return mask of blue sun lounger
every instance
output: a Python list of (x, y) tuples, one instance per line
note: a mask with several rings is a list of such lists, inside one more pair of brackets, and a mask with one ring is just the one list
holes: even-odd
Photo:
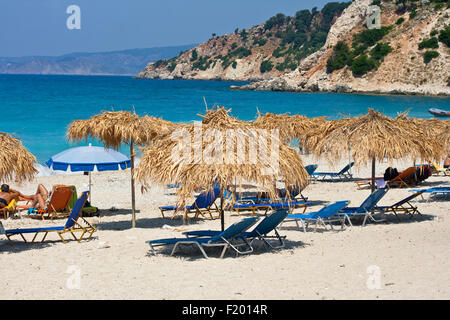
[[(307, 201), (307, 197), (303, 196), (299, 187), (294, 187), (291, 191), (288, 197), (287, 192), (285, 188), (281, 189), (280, 193), (284, 195), (285, 195), (285, 197), (281, 197), (279, 201), (286, 202), (296, 202), (297, 195), (298, 196), (300, 196), (302, 200), (300, 201)], [(235, 200), (240, 204), (251, 203), (251, 204), (258, 203), (270, 203), (272, 200), (269, 198), (247, 197), (239, 197)]]
[[(243, 233), (239, 236), (235, 238), (242, 240), (247, 243), (250, 248), (252, 243), (256, 239), (263, 241), (266, 245), (273, 249), (278, 249), (284, 247), (284, 242), (285, 236), (280, 236), (276, 228), (286, 217), (288, 214), (288, 210), (284, 209), (276, 210), (269, 215), (264, 218), (252, 231)], [(182, 234), (184, 234), (188, 237), (211, 237), (216, 235), (220, 233), (220, 231), (212, 230), (199, 230), (197, 231), (186, 232)], [(280, 245), (275, 245), (268, 241), (270, 239), (277, 239)], [(267, 235), (272, 232), (272, 231), (276, 234), (272, 236)]]
[[(172, 211), (175, 213), (178, 211), (182, 211), (188, 219), (188, 213), (195, 213), (194, 219), (197, 219), (199, 215), (205, 217), (205, 214), (209, 214), (210, 218), (213, 219), (212, 212), (219, 212), (217, 207), (213, 208), (214, 204), (216, 200), (220, 194), (220, 187), (214, 187), (212, 192), (207, 191), (202, 193), (198, 195), (196, 199), (192, 205), (183, 207), (171, 206), (163, 206), (159, 207), (159, 208), (164, 219), (164, 212), (168, 211)], [(176, 216), (174, 215), (172, 218)]]
[[(422, 193), (421, 195), (423, 200), (425, 200), (423, 196), (423, 193), (428, 193), (432, 195), (437, 194), (447, 195), (450, 194), (450, 187), (433, 187), (435, 188), (422, 189), (418, 189), (408, 190), (411, 192), (417, 192), (422, 191)], [(431, 200), (429, 199), (426, 201), (428, 202)]]
[(226, 207), (227, 210), (236, 211), (239, 216), (241, 211), (251, 211), (251, 216), (253, 216), (257, 213), (255, 211), (264, 210), (264, 215), (267, 215), (268, 211), (271, 210), (286, 209), (290, 212), (296, 208), (304, 208), (306, 211), (307, 206), (313, 204), (310, 202), (296, 201), (294, 202), (288, 202), (266, 203), (260, 203), (238, 204), (240, 203), (235, 204), (231, 204)]
[(313, 172), (311, 176), (311, 178), (317, 181), (321, 176), (323, 178), (320, 180), (325, 180), (328, 176), (330, 180), (336, 181), (343, 180), (348, 180), (352, 178), (353, 177), (351, 173), (349, 171), (354, 164), (354, 162), (351, 162), (351, 163), (345, 166), (341, 171), (337, 172)]
[(148, 241), (153, 254), (156, 254), (155, 247), (157, 246), (174, 245), (171, 254), (172, 256), (180, 245), (193, 245), (197, 246), (205, 258), (209, 258), (204, 249), (206, 247), (223, 247), (220, 258), (223, 258), (225, 253), (228, 248), (231, 248), (240, 254), (244, 254), (252, 252), (252, 247), (250, 250), (244, 251), (239, 250), (238, 246), (231, 243), (232, 240), (246, 231), (253, 225), (254, 225), (259, 218), (257, 217), (250, 217), (233, 224), (225, 230), (214, 236), (197, 238), (171, 238)]
[(283, 223), (294, 221), (296, 224), (298, 229), (300, 230), (300, 227), (297, 221), (301, 221), (303, 232), (306, 233), (306, 229), (310, 223), (314, 222), (315, 226), (314, 230), (315, 232), (319, 223), (323, 225), (326, 230), (326, 221), (330, 224), (331, 229), (333, 230), (332, 222), (337, 221), (341, 222), (341, 229), (345, 228), (345, 222), (343, 217), (336, 217), (337, 213), (341, 210), (348, 205), (349, 201), (339, 201), (324, 207), (320, 210), (316, 212), (312, 212), (307, 214), (291, 214), (287, 216)]
[(309, 165), (305, 166), (305, 169), (310, 176), (313, 174), (318, 167), (318, 165), (316, 164), (311, 164), (313, 165)]
[(342, 216), (349, 222), (350, 226), (353, 226), (350, 218), (356, 217), (360, 218), (360, 217), (364, 216), (364, 218), (362, 226), (365, 226), (367, 220), (369, 219), (375, 222), (379, 222), (383, 220), (376, 220), (372, 215), (371, 211), (376, 209), (376, 205), (387, 192), (390, 188), (381, 188), (383, 189), (378, 189), (369, 195), (359, 207), (346, 207), (340, 210), (339, 214), (337, 215)]
[(375, 210), (382, 211), (380, 212), (388, 213), (392, 212), (400, 223), (408, 214), (410, 217), (411, 220), (417, 212), (418, 216), (423, 216), (420, 212), (417, 207), (411, 204), (411, 200), (423, 194), (425, 190), (418, 190), (413, 194), (405, 198), (390, 206), (375, 206)]
[[(80, 242), (85, 234), (89, 234), (88, 238), (89, 240), (97, 229), (79, 215), (88, 197), (89, 191), (85, 191), (78, 199), (75, 204), (64, 226), (56, 227), (30, 228), (5, 230), (5, 234), (10, 241), (12, 240), (9, 238), (15, 235), (20, 235), (25, 242), (27, 242), (26, 237), (25, 239), (24, 234), (35, 234), (31, 242), (35, 241), (38, 234), (43, 233), (44, 235), (41, 241), (42, 243), (44, 241), (48, 233), (52, 232), (56, 232), (64, 243), (67, 243), (63, 236), (64, 234), (69, 233), (74, 237), (74, 239)], [(81, 232), (81, 235), (78, 239), (75, 235), (76, 232)], [(82, 224), (77, 221), (81, 218), (84, 223)]]

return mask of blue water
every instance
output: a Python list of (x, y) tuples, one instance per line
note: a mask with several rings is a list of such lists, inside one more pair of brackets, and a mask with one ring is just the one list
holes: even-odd
[[(262, 112), (301, 114), (310, 117), (324, 115), (338, 119), (342, 114), (355, 116), (366, 113), (369, 107), (376, 109), (389, 116), (395, 116), (400, 112), (412, 108), (409, 115), (417, 117), (432, 118), (427, 109), (431, 107), (450, 110), (450, 98), (421, 97), (413, 96), (380, 96), (345, 94), (244, 91), (229, 90), (230, 85), (243, 83), (214, 81), (156, 80), (140, 80), (129, 77), (85, 76), (0, 75), (0, 102), (2, 113), (0, 120), (0, 131), (7, 132), (21, 139), (26, 147), (43, 163), (53, 155), (75, 145), (67, 142), (65, 137), (66, 129), (70, 122), (76, 119), (85, 119), (105, 110), (135, 110), (140, 115), (146, 114), (177, 122), (199, 119), (198, 114), (205, 114), (204, 96), (208, 105), (222, 105), (232, 109), (232, 115), (244, 120), (253, 120), (256, 116), (257, 108)], [(127, 149), (121, 149), (127, 154)]]

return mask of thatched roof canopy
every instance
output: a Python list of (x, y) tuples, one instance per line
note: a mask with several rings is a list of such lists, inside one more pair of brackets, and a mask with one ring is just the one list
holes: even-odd
[(90, 137), (99, 139), (107, 148), (119, 149), (122, 143), (130, 144), (131, 176), (132, 227), (135, 227), (135, 193), (133, 176), (134, 166), (134, 144), (142, 145), (151, 143), (158, 137), (169, 134), (176, 125), (162, 119), (146, 116), (141, 118), (137, 114), (126, 111), (105, 111), (102, 113), (94, 116), (86, 120), (76, 120), (71, 123), (67, 131), (67, 136), (70, 140), (77, 141), (86, 140)]
[(407, 157), (414, 159), (426, 159), (443, 157), (443, 148), (442, 143), (434, 139), (428, 137), (423, 133), (403, 121), (390, 118), (370, 108), (367, 115), (346, 119), (328, 121), (313, 132), (306, 138), (307, 146), (312, 149), (316, 156), (327, 154), (330, 161), (334, 161), (348, 155), (348, 147), (351, 146), (352, 156), (356, 165), (366, 164), (370, 159), (383, 160), (385, 156), (390, 159), (397, 159)]
[[(166, 137), (158, 141), (155, 146), (146, 146), (135, 174), (136, 180), (145, 185), (150, 181), (162, 185), (175, 182), (181, 183), (178, 193), (179, 203), (183, 203), (192, 197), (193, 193), (198, 189), (211, 190), (214, 183), (225, 188), (236, 183), (240, 185), (244, 182), (253, 182), (266, 189), (273, 200), (277, 198), (274, 188), (274, 183), (279, 176), (283, 176), (287, 185), (296, 185), (302, 188), (308, 183), (309, 178), (299, 155), (291, 148), (281, 142), (278, 137), (269, 135), (269, 139), (261, 139), (260, 133), (249, 123), (234, 118), (229, 115), (229, 111), (222, 107), (209, 110), (203, 117), (202, 124), (190, 124), (181, 126), (175, 135)], [(184, 158), (172, 157), (173, 150), (179, 150), (182, 137), (189, 146)], [(272, 147), (278, 151), (278, 161), (274, 160), (267, 152), (262, 155), (256, 151), (252, 152), (251, 146), (257, 146), (268, 151)], [(238, 147), (239, 143), (240, 139), (245, 139), (245, 143)], [(231, 145), (226, 143), (231, 141)]]
[(416, 130), (423, 132), (426, 135), (430, 137), (435, 139), (439, 139), (443, 131), (450, 126), (450, 121), (448, 120), (433, 118), (429, 119), (409, 117), (407, 114), (402, 114), (396, 118), (406, 124), (404, 125), (412, 126)]
[(280, 138), (287, 144), (291, 139), (296, 138), (301, 139), (304, 133), (316, 127), (325, 121), (325, 117), (311, 118), (313, 119), (300, 115), (289, 115), (289, 113), (282, 114), (268, 113), (263, 114), (258, 111), (258, 117), (253, 123), (255, 127), (263, 129), (278, 129), (280, 133)]
[(450, 125), (448, 122), (447, 124), (437, 136), (438, 137), (439, 137), (444, 145), (445, 151), (448, 154), (446, 155), (450, 154)]
[(172, 127), (172, 123), (163, 119), (146, 116), (141, 118), (136, 114), (128, 111), (105, 111), (102, 113), (94, 116), (86, 120), (76, 120), (71, 123), (67, 131), (67, 136), (70, 140), (79, 141), (89, 138), (87, 137), (97, 138), (104, 143), (105, 147), (111, 147), (117, 150), (122, 143), (146, 144), (156, 137), (162, 134), (168, 133)]
[(39, 172), (35, 169), (34, 164), (37, 161), (34, 155), (33, 155), (24, 147), (19, 139), (13, 137), (6, 133), (0, 132), (0, 181), (5, 181), (14, 180), (18, 182), (21, 182), (25, 180), (30, 180)]

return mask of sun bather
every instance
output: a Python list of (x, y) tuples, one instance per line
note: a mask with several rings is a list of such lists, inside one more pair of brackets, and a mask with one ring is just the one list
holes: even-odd
[(11, 200), (15, 198), (19, 197), (19, 199), (29, 201), (32, 207), (39, 209), (45, 209), (45, 201), (49, 198), (49, 193), (43, 184), (38, 185), (36, 193), (31, 195), (25, 195), (20, 192), (21, 191), (13, 190), (6, 184), (1, 185), (0, 200), (0, 208), (6, 207)]
[(4, 184), (1, 186), (0, 199), (0, 209), (8, 206), (12, 199), (19, 197), (20, 193), (20, 192), (10, 189), (8, 185)]

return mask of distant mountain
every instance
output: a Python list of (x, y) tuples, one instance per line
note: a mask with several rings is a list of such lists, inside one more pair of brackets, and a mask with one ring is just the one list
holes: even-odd
[(0, 57), (0, 74), (61, 74), (84, 75), (136, 75), (150, 62), (174, 57), (184, 51), (191, 49), (195, 44), (176, 46), (164, 47), (158, 47), (142, 49), (134, 49), (118, 51), (90, 53), (73, 53), (60, 56), (37, 56), (15, 57)]

